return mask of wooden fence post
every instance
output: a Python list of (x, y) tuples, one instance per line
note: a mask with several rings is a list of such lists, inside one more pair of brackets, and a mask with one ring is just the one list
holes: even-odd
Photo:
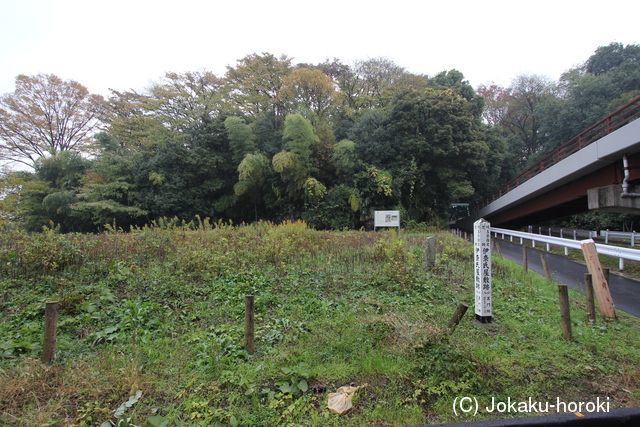
[(568, 289), (567, 285), (558, 284), (558, 288), (562, 327), (563, 338), (567, 340), (572, 340), (572, 332), (570, 316), (570, 310), (568, 294)]
[(44, 331), (44, 339), (42, 359), (42, 363), (46, 364), (50, 363), (55, 356), (57, 321), (57, 313), (58, 301), (53, 301), (51, 302), (46, 302), (45, 308)]
[(495, 243), (496, 249), (500, 257), (503, 258), (503, 256), (500, 243), (496, 240)]
[(605, 275), (600, 263), (595, 243), (591, 238), (580, 242), (588, 269), (592, 277), (595, 294), (597, 298), (601, 314), (604, 317), (614, 319), (618, 319)]
[(587, 308), (587, 315), (589, 320), (593, 323), (595, 323), (596, 316), (595, 315), (595, 310), (594, 291), (592, 278), (591, 274), (585, 273), (584, 275), (585, 289)]
[(245, 298), (245, 343), (244, 347), (251, 356), (254, 352), (254, 295), (246, 295)]
[(468, 308), (468, 306), (462, 303), (460, 303), (457, 307), (447, 325), (447, 328), (451, 328), (451, 334), (455, 328), (459, 323), (462, 318), (466, 312)]
[(527, 251), (527, 247), (523, 245), (523, 268), (524, 272), (527, 272), (528, 270), (528, 264)]
[(540, 256), (542, 264), (547, 280), (552, 281), (552, 277), (548, 266), (546, 258), (546, 254), (542, 253), (541, 252)]

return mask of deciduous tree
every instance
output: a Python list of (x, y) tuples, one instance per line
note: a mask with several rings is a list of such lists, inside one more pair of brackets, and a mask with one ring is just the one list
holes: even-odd
[(207, 71), (193, 72), (178, 73), (172, 72), (166, 73), (162, 82), (151, 87), (148, 94), (145, 98), (147, 110), (173, 130), (182, 131), (188, 131), (204, 120), (210, 120), (219, 115), (223, 109), (222, 101), (224, 80)]
[(98, 95), (91, 95), (87, 89), (78, 82), (71, 80), (65, 81), (54, 75), (39, 74), (35, 76), (19, 75), (16, 79), (16, 88), (14, 92), (0, 96), (0, 159), (22, 163), (32, 168), (40, 157), (54, 156), (63, 151), (85, 151), (91, 148), (93, 133), (99, 123), (103, 105), (103, 98)]
[(532, 156), (541, 151), (543, 147), (543, 135), (540, 133), (543, 115), (541, 109), (544, 103), (550, 101), (554, 96), (555, 83), (546, 77), (537, 75), (520, 75), (513, 81), (509, 90), (510, 94), (507, 111), (502, 120), (502, 126), (512, 134), (518, 137), (522, 143), (522, 150), (521, 157), (523, 164)]
[(278, 100), (278, 93), (284, 81), (284, 77), (291, 72), (291, 60), (284, 55), (278, 58), (268, 52), (260, 55), (254, 53), (237, 61), (236, 67), (227, 67), (226, 79), (227, 85), (227, 100), (233, 108), (240, 112), (251, 116), (255, 118), (266, 113), (273, 113), (273, 117), (277, 120), (283, 113)]
[(337, 103), (337, 93), (335, 85), (331, 78), (318, 69), (300, 68), (295, 70), (285, 77), (279, 95), (280, 100), (289, 108), (291, 112), (304, 114), (310, 112), (321, 120), (326, 118), (331, 110)]

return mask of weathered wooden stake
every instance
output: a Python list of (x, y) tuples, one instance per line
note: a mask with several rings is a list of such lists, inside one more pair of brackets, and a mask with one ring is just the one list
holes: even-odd
[(552, 277), (548, 266), (546, 258), (546, 254), (542, 253), (543, 254), (540, 254), (542, 264), (545, 274), (546, 278), (550, 281), (552, 281)]
[(567, 285), (558, 284), (558, 287), (560, 308), (562, 327), (563, 338), (567, 340), (572, 340), (572, 332), (570, 316), (570, 310), (568, 294), (568, 289)]
[(447, 328), (451, 328), (451, 334), (455, 328), (459, 323), (462, 318), (466, 312), (468, 308), (468, 306), (462, 303), (459, 303), (457, 307), (447, 325)]
[(593, 323), (595, 323), (596, 318), (595, 314), (595, 310), (594, 291), (592, 278), (591, 274), (585, 273), (584, 275), (585, 289), (587, 308), (587, 315), (589, 320)]
[(524, 272), (527, 272), (528, 270), (528, 264), (527, 251), (527, 247), (523, 245), (523, 268)]
[(53, 301), (51, 302), (46, 302), (45, 307), (44, 332), (44, 341), (42, 359), (42, 363), (46, 364), (50, 363), (53, 358), (55, 358), (56, 337), (57, 325), (57, 313), (58, 301)]
[(498, 241), (496, 239), (495, 244), (497, 252), (502, 259), (503, 257), (503, 253), (502, 255), (501, 247)]
[(250, 355), (254, 353), (254, 295), (246, 295), (245, 298), (245, 344), (244, 346)]
[(595, 243), (591, 238), (580, 242), (588, 269), (592, 277), (594, 289), (600, 311), (602, 316), (611, 319), (618, 319), (605, 275), (600, 263)]

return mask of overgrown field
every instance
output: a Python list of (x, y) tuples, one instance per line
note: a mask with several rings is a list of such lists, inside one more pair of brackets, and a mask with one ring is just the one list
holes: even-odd
[[(610, 409), (640, 404), (640, 321), (620, 312), (618, 321), (588, 324), (583, 296), (570, 292), (574, 342), (562, 340), (556, 285), (493, 256), (494, 326), (482, 328), (473, 324), (472, 244), (443, 231), (421, 234), (382, 232), (317, 232), (298, 222), (275, 225), (264, 223), (234, 227), (203, 223), (194, 229), (163, 221), (130, 233), (111, 232), (98, 235), (60, 235), (51, 230), (35, 235), (7, 232), (0, 235), (0, 424), (8, 426), (237, 426), (412, 426), (430, 423), (527, 416), (523, 413), (490, 413), (482, 410), (492, 402), (511, 400), (608, 402)], [(41, 363), (44, 301), (59, 300), (57, 359), (48, 367)], [(351, 412), (339, 416), (326, 409), (328, 394), (348, 385), (359, 386)], [(252, 356), (244, 348), (244, 301), (246, 295), (255, 295), (256, 349)], [(437, 236), (437, 267), (428, 271), (423, 266), (425, 236)], [(453, 402), (464, 395), (479, 399), (479, 414), (454, 414)], [(466, 302), (471, 309), (451, 335), (445, 325), (459, 302)]]

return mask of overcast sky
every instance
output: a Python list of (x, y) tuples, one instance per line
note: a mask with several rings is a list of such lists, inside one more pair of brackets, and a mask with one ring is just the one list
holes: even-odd
[(16, 75), (45, 73), (80, 82), (92, 92), (108, 96), (110, 88), (121, 91), (131, 89), (142, 90), (171, 70), (177, 72), (208, 70), (219, 76), (247, 54), (265, 52), (292, 57), (294, 62), (318, 63), (336, 57), (349, 65), (359, 59), (384, 57), (414, 73), (432, 75), (444, 70), (458, 69), (474, 87), (492, 81), (506, 87), (519, 74), (539, 74), (557, 80), (564, 71), (586, 60), (598, 47), (612, 43), (640, 44), (640, 2), (636, 0), (596, 2), (565, 0), (516, 1), (512, 0), (407, 1), (397, 0), (384, 2), (352, 0), (293, 1), (287, 0), (120, 0), (100, 1), (78, 0), (0, 0), (0, 94), (14, 91)]

